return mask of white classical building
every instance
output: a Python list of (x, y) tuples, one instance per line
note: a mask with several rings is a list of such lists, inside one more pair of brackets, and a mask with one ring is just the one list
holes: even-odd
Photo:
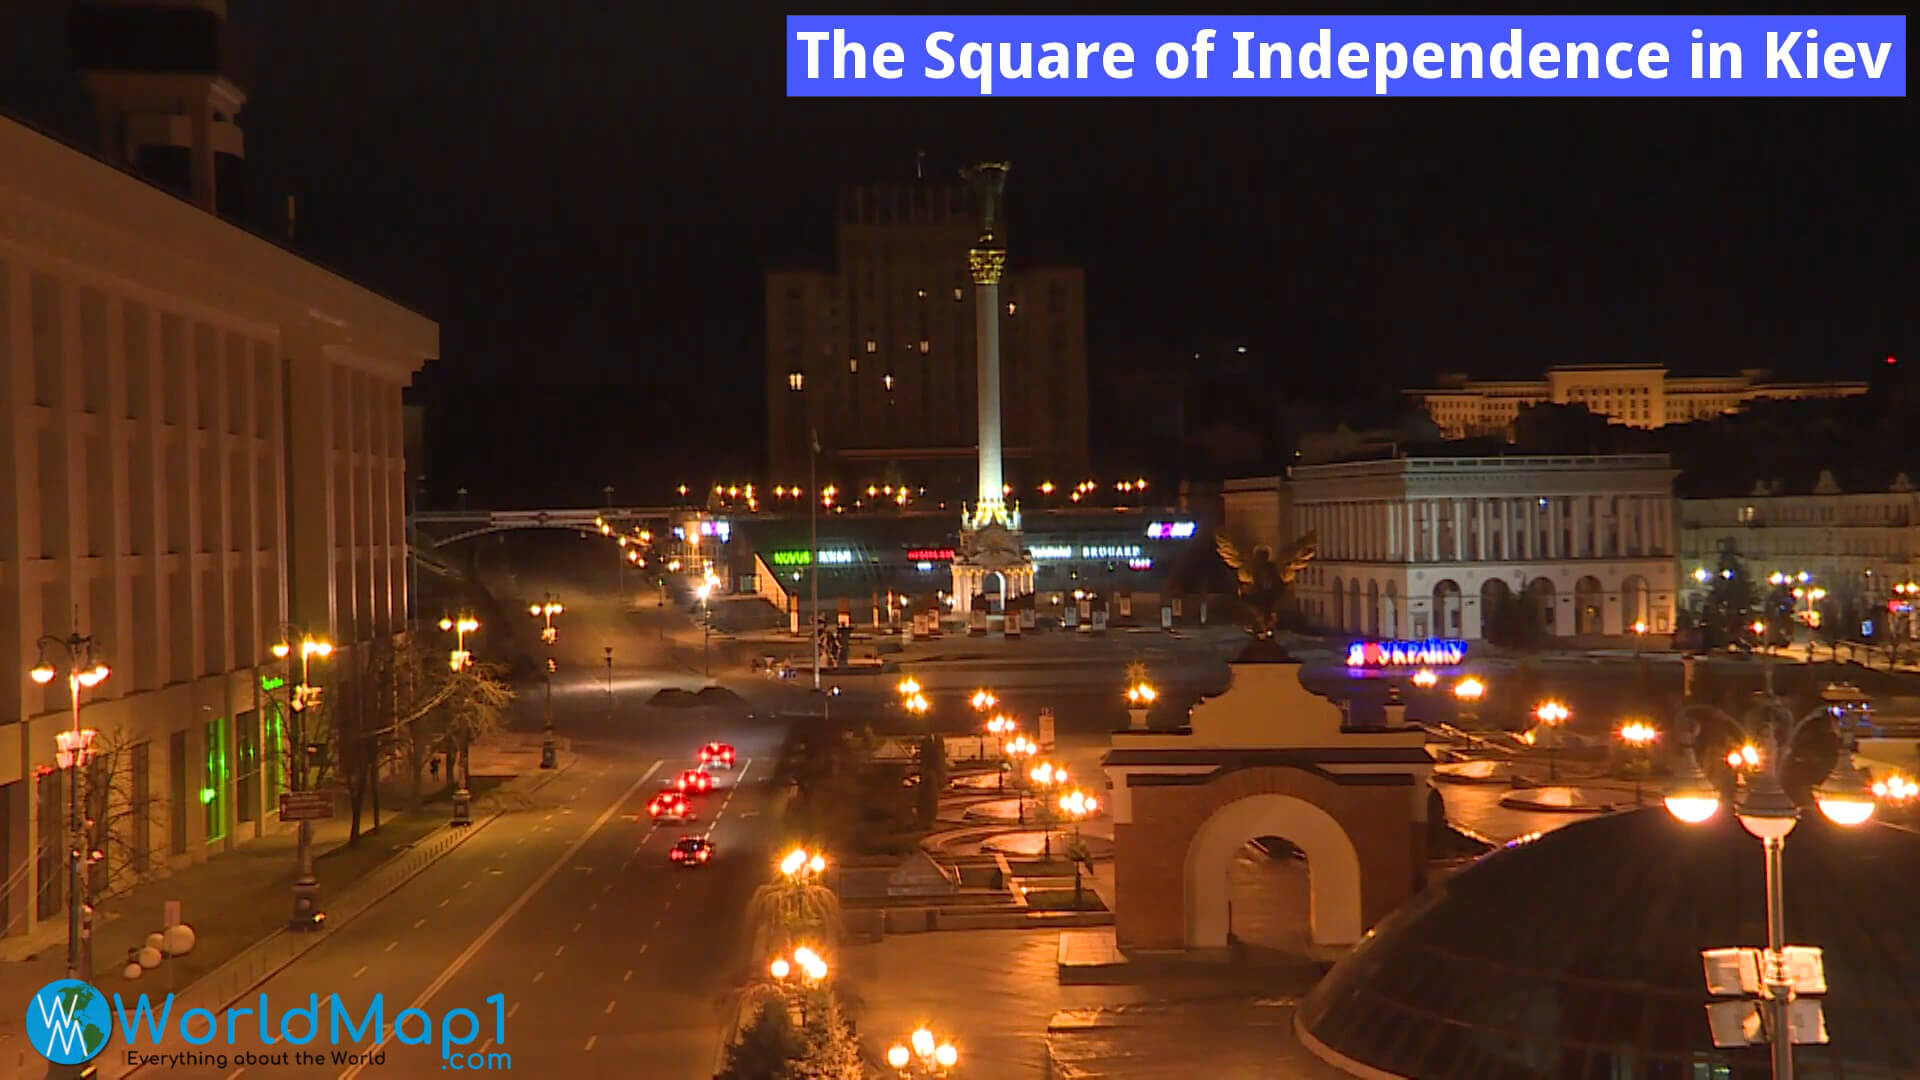
[(1654, 428), (1737, 412), (1755, 401), (1857, 396), (1868, 392), (1867, 382), (1776, 382), (1766, 370), (1750, 369), (1733, 376), (1680, 377), (1660, 365), (1604, 364), (1554, 366), (1539, 380), (1479, 381), (1461, 375), (1443, 376), (1436, 387), (1405, 390), (1405, 394), (1423, 407), (1448, 438), (1507, 433), (1522, 406), (1538, 404), (1581, 404), (1615, 422), (1631, 427)]
[[(329, 665), (344, 665), (354, 645), (404, 628), (407, 608), (401, 389), (438, 349), (437, 324), (215, 216), (213, 186), (197, 168), (190, 201), (9, 120), (0, 119), (0, 510), (0, 876), (0, 925), (16, 936), (64, 915), (64, 770), (57, 768), (55, 735), (72, 724), (65, 679), (42, 688), (28, 679), (42, 636), (90, 635), (111, 665), (111, 677), (84, 695), (82, 722), (113, 745), (111, 790), (129, 792), (98, 874), (114, 889), (123, 867), (138, 873), (201, 860), (276, 827), (281, 726), (269, 693), (289, 676), (270, 651), (290, 622), (340, 645)], [(234, 91), (218, 78), (158, 75), (177, 95), (193, 86), (224, 124)], [(137, 128), (178, 133), (203, 164), (208, 145), (237, 146), (185, 121)], [(153, 108), (186, 110), (195, 102), (178, 96)]]
[[(1228, 528), (1249, 535), (1274, 535), (1272, 524), (1237, 519), (1247, 512), (1284, 515), (1278, 533), (1290, 538), (1315, 533), (1318, 553), (1294, 588), (1306, 615), (1332, 630), (1380, 638), (1481, 638), (1483, 612), (1514, 597), (1536, 605), (1541, 623), (1552, 636), (1595, 636), (1672, 631), (1675, 597), (1673, 470), (1665, 454), (1385, 459), (1298, 467), (1288, 477), (1230, 483), (1225, 498)], [(1270, 494), (1284, 483), (1284, 497)]]
[(1809, 584), (1824, 589), (1835, 602), (1850, 598), (1868, 609), (1880, 608), (1891, 596), (1893, 587), (1920, 578), (1920, 495), (1903, 473), (1882, 491), (1844, 492), (1830, 472), (1822, 472), (1811, 490), (1790, 493), (1778, 484), (1763, 484), (1742, 498), (1681, 499), (1681, 586), (1690, 600), (1703, 592), (1723, 549), (1730, 548), (1761, 581), (1776, 573), (1809, 575)]

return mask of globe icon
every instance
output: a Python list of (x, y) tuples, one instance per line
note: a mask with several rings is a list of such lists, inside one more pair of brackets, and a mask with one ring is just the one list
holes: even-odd
[(92, 985), (82, 980), (62, 978), (49, 983), (40, 989), (28, 1003), (25, 1026), (29, 1042), (49, 1062), (62, 1065), (75, 1065), (87, 1062), (104, 1048), (112, 1029), (111, 1009), (104, 995)]

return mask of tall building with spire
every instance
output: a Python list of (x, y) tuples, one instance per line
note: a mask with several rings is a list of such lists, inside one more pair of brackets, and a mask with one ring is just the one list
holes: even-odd
[[(1087, 475), (1088, 441), (1084, 274), (1078, 267), (1016, 264), (1005, 267), (992, 320), (981, 322), (967, 255), (979, 236), (981, 194), (965, 182), (917, 181), (845, 188), (839, 195), (833, 270), (778, 270), (767, 274), (768, 486), (807, 484), (810, 430), (820, 434), (819, 481), (851, 492), (872, 484), (926, 488), (930, 498), (972, 502), (977, 485), (980, 390), (977, 346), (984, 332), (997, 333), (1003, 364), (999, 383), (1003, 482), (1019, 491), (1049, 481), (1067, 487)], [(995, 227), (1003, 241), (1010, 231), (1002, 213)]]

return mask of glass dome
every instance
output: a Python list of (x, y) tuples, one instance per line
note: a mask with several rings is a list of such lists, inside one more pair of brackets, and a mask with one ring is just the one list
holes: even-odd
[[(1704, 825), (1682, 825), (1662, 809), (1650, 808), (1578, 823), (1492, 853), (1422, 893), (1379, 925), (1319, 983), (1297, 1013), (1300, 1027), (1336, 1055), (1373, 1070), (1423, 1080), (1759, 1080), (1771, 1075), (1766, 1047), (1716, 1049), (1708, 1026), (1702, 949), (1764, 944), (1763, 848), (1727, 813)], [(1920, 834), (1881, 824), (1841, 830), (1814, 813), (1806, 812), (1784, 848), (1787, 942), (1823, 948), (1828, 992), (1822, 1000), (1830, 1043), (1795, 1048), (1800, 1080), (1885, 1080), (1920, 1077), (1920, 924), (1910, 905), (1920, 890)]]

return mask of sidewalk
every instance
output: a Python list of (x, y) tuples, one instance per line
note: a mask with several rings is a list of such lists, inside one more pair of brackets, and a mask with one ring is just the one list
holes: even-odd
[[(205, 861), (145, 881), (98, 905), (95, 912), (93, 983), (107, 993), (179, 991), (286, 926), (292, 911), (291, 887), (296, 874), (297, 828), (275, 822), (259, 837)], [(314, 868), (321, 885), (321, 908), (328, 912), (346, 890), (414, 852), (438, 846), (436, 834), (449, 832), (451, 789), (444, 781), (415, 811), (388, 808), (388, 799), (404, 806), (405, 783), (385, 783), (380, 828), (374, 831), (370, 806), (363, 808), (361, 837), (355, 846), (347, 846), (351, 818), (345, 816), (313, 823)], [(41, 923), (31, 934), (0, 939), (0, 1002), (24, 1003), (46, 982), (64, 975), (66, 927), (63, 916)], [(476, 821), (483, 817), (482, 803), (512, 777), (538, 771), (538, 740), (525, 747), (520, 737), (509, 736), (471, 751)], [(194, 950), (130, 981), (122, 974), (130, 952), (161, 928), (164, 904), (172, 899), (181, 903), (181, 920), (196, 931)], [(33, 1055), (23, 1040), (23, 1011), (0, 1007), (0, 1075), (19, 1065), (20, 1054)]]

